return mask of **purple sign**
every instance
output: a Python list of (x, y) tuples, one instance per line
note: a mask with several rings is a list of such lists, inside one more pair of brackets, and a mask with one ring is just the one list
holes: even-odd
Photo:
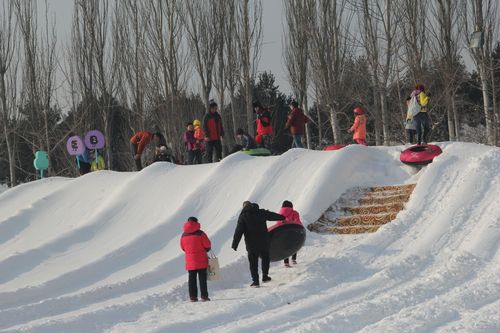
[(88, 132), (87, 132), (85, 136), (85, 144), (87, 148), (92, 149), (101, 149), (104, 147), (105, 143), (105, 139), (103, 133), (97, 130), (92, 130)]
[(68, 139), (66, 146), (68, 153), (73, 156), (79, 155), (83, 154), (85, 150), (85, 146), (83, 141), (81, 137), (79, 136), (73, 136)]

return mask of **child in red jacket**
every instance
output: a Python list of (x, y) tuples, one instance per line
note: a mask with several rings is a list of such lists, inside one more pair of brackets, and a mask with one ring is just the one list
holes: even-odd
[[(278, 224), (297, 224), (302, 225), (302, 222), (301, 222), (299, 213), (293, 209), (293, 205), (291, 201), (286, 200), (282, 203), (282, 207), (278, 213), (284, 216), (285, 216), (285, 220), (278, 222)], [(297, 264), (296, 260), (297, 258), (297, 253), (296, 253), (292, 255), (292, 262), (293, 264)], [(289, 258), (285, 258), (287, 259), (284, 259), (284, 264), (286, 267), (290, 267), (289, 260)]]
[(185, 252), (185, 267), (189, 274), (189, 295), (192, 302), (198, 301), (197, 281), (196, 280), (198, 276), (202, 301), (209, 301), (207, 286), (207, 277), (208, 257), (207, 253), (211, 248), (211, 242), (205, 233), (200, 229), (200, 225), (196, 217), (189, 217), (188, 220), (184, 225), (184, 232), (180, 240), (181, 249)]

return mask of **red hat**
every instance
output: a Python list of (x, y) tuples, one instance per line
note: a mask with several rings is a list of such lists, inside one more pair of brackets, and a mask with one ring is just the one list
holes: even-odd
[(360, 115), (364, 114), (364, 111), (362, 107), (358, 107), (354, 108), (353, 112), (358, 115)]
[(415, 88), (416, 90), (420, 91), (425, 92), (425, 86), (422, 84), (417, 84)]

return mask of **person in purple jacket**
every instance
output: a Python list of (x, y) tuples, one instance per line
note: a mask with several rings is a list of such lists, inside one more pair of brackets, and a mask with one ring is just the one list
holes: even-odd
[(185, 145), (186, 153), (186, 164), (191, 165), (196, 163), (199, 164), (201, 163), (201, 152), (198, 148), (197, 141), (194, 134), (195, 134), (194, 128), (192, 123), (187, 123), (187, 129), (185, 133), (183, 139)]

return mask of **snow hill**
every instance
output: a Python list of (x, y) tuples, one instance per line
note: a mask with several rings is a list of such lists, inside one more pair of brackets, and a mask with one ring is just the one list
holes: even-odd
[[(157, 163), (138, 173), (96, 172), (75, 179), (51, 178), (18, 186), (0, 194), (0, 332), (340, 332), (500, 332), (500, 149), (476, 144), (440, 143), (444, 153), (419, 172), (399, 162), (400, 147), (377, 147), (349, 146), (339, 151), (327, 152), (294, 149), (276, 157), (257, 157), (235, 154), (216, 164), (193, 166), (177, 166), (167, 163)], [(356, 186), (392, 185), (418, 183), (406, 207), (394, 221), (382, 227), (375, 234), (351, 235), (321, 235), (309, 232), (305, 247), (298, 254), (298, 265), (286, 269), (282, 263), (272, 263), (270, 273), (273, 280), (259, 289), (249, 288), (250, 280), (244, 244), (235, 252), (229, 247), (243, 200), (255, 201), (265, 208), (278, 211), (284, 199), (291, 200), (306, 224), (314, 222), (345, 191)], [(209, 283), (210, 303), (187, 303), (187, 276), (179, 243), (183, 222), (191, 215), (196, 216), (211, 240), (222, 267), (223, 281)]]

